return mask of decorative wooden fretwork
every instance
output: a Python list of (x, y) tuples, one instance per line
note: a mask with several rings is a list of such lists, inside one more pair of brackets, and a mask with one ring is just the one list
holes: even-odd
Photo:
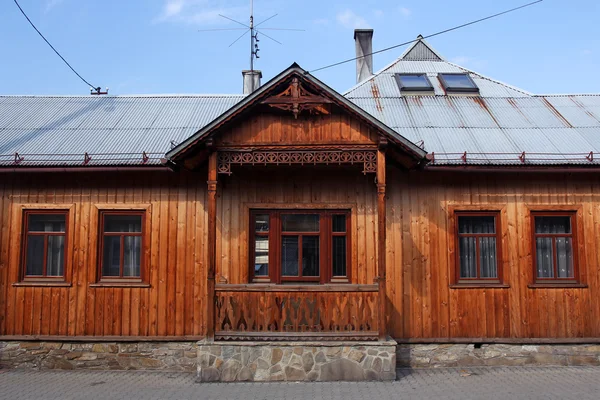
[(363, 173), (376, 173), (377, 167), (377, 150), (350, 150), (346, 151), (324, 150), (318, 150), (316, 151), (253, 151), (241, 152), (229, 151), (219, 152), (218, 161), (218, 172), (222, 174), (227, 174), (231, 175), (231, 165), (282, 165), (351, 164), (363, 164)]
[(215, 301), (215, 336), (222, 340), (255, 340), (259, 339), (272, 340), (282, 338), (334, 340), (338, 338), (364, 340), (377, 339), (378, 303), (378, 292), (263, 292), (259, 291), (239, 292), (218, 291)]
[(331, 103), (331, 100), (319, 94), (313, 93), (306, 89), (297, 77), (294, 77), (288, 87), (278, 94), (269, 97), (261, 102), (271, 107), (291, 112), (297, 120), (299, 114), (305, 111), (310, 113), (329, 114), (329, 110), (324, 106)]

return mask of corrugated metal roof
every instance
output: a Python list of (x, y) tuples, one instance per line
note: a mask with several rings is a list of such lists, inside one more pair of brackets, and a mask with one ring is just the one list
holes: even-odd
[[(352, 102), (415, 144), (422, 143), (425, 150), (434, 155), (434, 164), (520, 165), (525, 164), (600, 164), (600, 157), (591, 157), (589, 152), (600, 153), (600, 95), (535, 95), (446, 61), (424, 41), (417, 41), (403, 56), (367, 80), (350, 89), (345, 95)], [(243, 95), (163, 95), (159, 96), (0, 96), (0, 165), (38, 166), (81, 165), (87, 160), (87, 165), (134, 165), (144, 163), (156, 164), (173, 146), (186, 140), (243, 99)], [(468, 73), (480, 89), (479, 95), (446, 95), (438, 77), (438, 73), (461, 73)], [(402, 95), (394, 78), (395, 73), (426, 73), (435, 89), (432, 95)]]
[[(428, 45), (419, 46), (417, 41), (402, 57), (348, 91), (345, 96), (405, 137), (415, 142), (423, 141), (424, 148), (430, 153), (436, 153), (434, 164), (590, 164), (592, 157), (585, 158), (591, 152), (600, 152), (600, 95), (571, 95), (537, 96), (443, 60), (432, 61), (438, 54), (431, 51)], [(467, 72), (479, 87), (479, 95), (446, 95), (437, 74)], [(434, 88), (434, 95), (402, 95), (394, 77), (395, 73), (426, 73)]]
[(171, 142), (176, 144), (189, 137), (242, 99), (243, 95), (183, 95), (167, 96), (127, 96), (87, 97), (0, 96), (0, 164), (14, 165), (16, 152), (22, 159), (18, 164), (22, 166), (55, 165), (82, 165), (85, 152), (91, 158), (87, 165), (120, 165), (141, 164), (144, 151), (149, 158), (145, 164), (157, 164), (167, 151), (171, 149)]

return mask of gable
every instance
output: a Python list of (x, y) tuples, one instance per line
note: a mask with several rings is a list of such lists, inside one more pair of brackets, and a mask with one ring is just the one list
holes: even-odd
[(423, 160), (427, 153), (375, 118), (294, 64), (285, 71), (254, 92), (214, 121), (168, 153), (166, 158), (175, 163), (180, 162), (210, 147), (219, 146), (278, 145), (284, 143), (291, 145), (336, 145), (348, 143), (359, 144), (376, 144), (383, 139), (398, 147), (416, 162)]

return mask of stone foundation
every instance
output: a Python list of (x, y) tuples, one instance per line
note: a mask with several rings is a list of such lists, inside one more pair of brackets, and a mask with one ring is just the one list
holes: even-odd
[(512, 366), (535, 365), (562, 365), (579, 366), (600, 365), (600, 345), (527, 345), (505, 344), (483, 344), (479, 345), (469, 344), (398, 344), (397, 349), (398, 367), (432, 368), (440, 367), (475, 366)]
[(267, 381), (387, 381), (396, 379), (396, 341), (384, 342), (271, 342), (230, 342), (200, 343), (198, 349), (198, 360), (197, 379), (201, 382)]
[(82, 369), (105, 370), (155, 370), (196, 372), (197, 342), (125, 342), (121, 343), (95, 342), (60, 342), (14, 341), (0, 342), (0, 367), (7, 368), (46, 369)]

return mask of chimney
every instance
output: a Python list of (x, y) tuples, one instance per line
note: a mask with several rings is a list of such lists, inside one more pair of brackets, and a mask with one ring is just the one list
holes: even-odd
[(356, 68), (357, 84), (373, 75), (373, 68), (372, 45), (373, 29), (355, 29), (354, 34), (357, 61), (356, 59)]
[(262, 72), (258, 70), (242, 70), (243, 80), (243, 94), (250, 94), (254, 91), (259, 88), (261, 83), (260, 81), (262, 77)]

